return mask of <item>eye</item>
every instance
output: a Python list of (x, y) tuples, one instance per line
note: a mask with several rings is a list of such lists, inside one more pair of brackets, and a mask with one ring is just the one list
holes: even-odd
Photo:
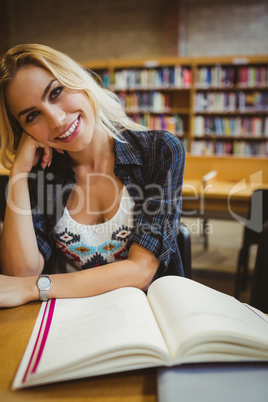
[(63, 86), (59, 87), (57, 87), (50, 92), (50, 99), (53, 100), (59, 96), (63, 89)]
[(37, 111), (33, 111), (27, 115), (26, 118), (26, 123), (30, 123), (31, 122), (38, 116), (39, 112)]

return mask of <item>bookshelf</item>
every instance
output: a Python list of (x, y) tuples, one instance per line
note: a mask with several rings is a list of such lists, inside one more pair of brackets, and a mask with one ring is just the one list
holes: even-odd
[(145, 125), (152, 129), (165, 129), (180, 137), (184, 144), (186, 150), (190, 155), (203, 156), (233, 156), (268, 157), (268, 55), (263, 56), (200, 58), (159, 58), (152, 60), (141, 59), (88, 61), (82, 64), (87, 68), (95, 72), (101, 78), (103, 85), (116, 93), (119, 97), (128, 115), (135, 121)]

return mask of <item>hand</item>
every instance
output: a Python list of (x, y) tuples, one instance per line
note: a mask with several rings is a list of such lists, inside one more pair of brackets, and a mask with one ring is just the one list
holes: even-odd
[(17, 306), (22, 305), (30, 301), (39, 299), (39, 293), (36, 284), (37, 277), (18, 277), (2, 275), (0, 273), (0, 308), (13, 307)]
[(13, 164), (13, 168), (18, 172), (23, 173), (28, 173), (31, 171), (32, 167), (36, 165), (39, 160), (42, 159), (41, 164), (42, 168), (44, 169), (51, 164), (52, 158), (52, 148), (49, 147), (41, 143), (29, 135), (25, 132), (23, 132), (20, 141), (15, 157), (15, 159)]

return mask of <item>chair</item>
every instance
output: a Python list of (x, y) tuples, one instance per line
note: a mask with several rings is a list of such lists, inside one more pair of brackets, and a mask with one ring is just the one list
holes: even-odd
[(177, 238), (177, 240), (181, 256), (183, 266), (184, 270), (185, 276), (186, 277), (191, 279), (192, 275), (191, 262), (191, 243), (190, 232), (186, 225), (185, 226), (182, 222), (180, 225), (179, 232)]
[(0, 221), (3, 221), (4, 219), (6, 204), (6, 190), (9, 178), (9, 176), (7, 175), (0, 175)]
[(250, 297), (250, 305), (255, 307), (267, 314), (268, 314), (268, 221), (266, 221), (263, 226), (263, 230), (260, 234), (259, 239), (256, 259), (254, 271), (253, 276), (251, 292)]
[(235, 296), (238, 300), (239, 296), (240, 290), (246, 290), (247, 286), (248, 278), (248, 266), (250, 247), (255, 244), (256, 245), (258, 244), (263, 225), (266, 220), (268, 220), (268, 189), (260, 189), (255, 191), (254, 191), (251, 197), (250, 204), (248, 219), (244, 228), (243, 241), (242, 246), (239, 252), (236, 276), (235, 289)]

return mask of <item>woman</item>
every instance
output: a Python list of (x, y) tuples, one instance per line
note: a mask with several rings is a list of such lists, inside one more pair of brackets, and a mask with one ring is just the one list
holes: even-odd
[[(171, 273), (184, 275), (176, 240), (181, 204), (181, 192), (185, 156), (181, 141), (167, 132), (150, 131), (132, 122), (125, 114), (115, 95), (99, 86), (88, 72), (64, 54), (42, 45), (31, 44), (15, 46), (2, 57), (0, 67), (0, 113), (1, 159), (3, 165), (10, 168), (8, 197), (0, 248), (0, 257), (2, 272), (0, 279), (0, 306), (14, 306), (38, 299), (92, 296), (124, 286), (135, 286), (145, 291), (154, 278)], [(64, 273), (56, 273), (56, 258), (59, 254), (61, 259), (70, 263)], [(40, 278), (40, 274), (52, 274), (47, 277)]]

